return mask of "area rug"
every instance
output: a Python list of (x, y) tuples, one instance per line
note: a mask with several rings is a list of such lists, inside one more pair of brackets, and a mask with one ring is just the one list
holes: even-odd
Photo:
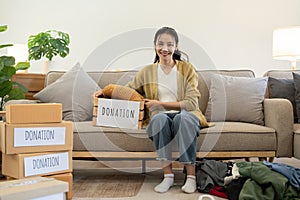
[(75, 173), (73, 181), (73, 198), (82, 198), (84, 197), (101, 199), (99, 198), (112, 198), (131, 197), (136, 196), (139, 192), (144, 181), (145, 176), (141, 174), (94, 174), (87, 175), (83, 174), (77, 174)]

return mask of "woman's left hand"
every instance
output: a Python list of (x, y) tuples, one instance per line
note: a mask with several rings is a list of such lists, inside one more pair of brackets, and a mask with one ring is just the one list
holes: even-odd
[(157, 109), (161, 107), (162, 107), (161, 102), (157, 100), (145, 99), (143, 100), (145, 100), (145, 104), (147, 108), (151, 111), (152, 110)]
[(102, 95), (103, 93), (103, 91), (101, 89), (99, 90), (94, 93), (94, 97), (98, 97)]
[(147, 108), (151, 111), (156, 110), (178, 110), (185, 109), (185, 107), (183, 103), (181, 102), (164, 102), (156, 100), (147, 99), (143, 99), (145, 100), (145, 104)]

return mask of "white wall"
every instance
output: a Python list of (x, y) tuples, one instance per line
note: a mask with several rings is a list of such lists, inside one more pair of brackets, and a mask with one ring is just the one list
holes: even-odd
[[(118, 36), (134, 30), (155, 30), (162, 26), (168, 25), (174, 27), (184, 39), (180, 44), (182, 47), (187, 39), (202, 48), (205, 54), (215, 66), (219, 69), (238, 69), (243, 68), (252, 69), (258, 76), (262, 76), (265, 71), (272, 69), (290, 69), (290, 63), (285, 61), (272, 60), (272, 32), (276, 27), (300, 25), (300, 0), (294, 0), (165, 0), (154, 0), (150, 1), (132, 0), (25, 0), (0, 0), (0, 23), (9, 25), (9, 30), (0, 34), (0, 44), (7, 42), (14, 43), (27, 43), (28, 36), (50, 29), (56, 29), (69, 33), (71, 38), (70, 55), (64, 59), (55, 58), (61, 70), (66, 70), (73, 66), (76, 62), (87, 63), (87, 59), (99, 46), (103, 47), (104, 42), (108, 49), (110, 43), (105, 43)], [(138, 54), (131, 56), (124, 65), (119, 61), (117, 65), (121, 68), (135, 67), (138, 63), (142, 64), (152, 62), (152, 51), (150, 56), (142, 56)], [(193, 53), (191, 60), (200, 69), (212, 68), (205, 62), (201, 63), (201, 54)], [(142, 35), (135, 40), (147, 40), (152, 46), (153, 35)], [(41, 72), (40, 63), (35, 62), (30, 70), (34, 72)], [(196, 48), (189, 49), (185, 45), (186, 51), (191, 52)], [(99, 55), (99, 69), (101, 66), (101, 55)], [(135, 42), (130, 40), (125, 45)], [(112, 45), (112, 48), (119, 48)]]

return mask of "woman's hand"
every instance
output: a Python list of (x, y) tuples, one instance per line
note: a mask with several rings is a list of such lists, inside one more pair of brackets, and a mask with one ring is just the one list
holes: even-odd
[(102, 95), (103, 93), (103, 91), (101, 90), (99, 90), (94, 93), (94, 97), (98, 97)]
[(156, 110), (178, 110), (185, 109), (185, 106), (183, 102), (164, 102), (156, 100), (146, 99), (145, 100), (145, 104), (147, 108), (151, 111)]
[(157, 100), (145, 99), (143, 100), (145, 100), (145, 104), (147, 108), (151, 111), (155, 109), (159, 109), (159, 111), (162, 107), (161, 102)]

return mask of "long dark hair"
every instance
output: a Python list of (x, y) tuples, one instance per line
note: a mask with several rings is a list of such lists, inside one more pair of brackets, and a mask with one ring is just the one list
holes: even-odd
[[(161, 28), (155, 33), (154, 40), (154, 44), (155, 44), (158, 38), (158, 36), (159, 36), (164, 33), (168, 34), (174, 37), (176, 44), (177, 47), (179, 41), (177, 32), (172, 28), (168, 27), (163, 27)], [(181, 53), (180, 51), (176, 49), (174, 52), (173, 57), (174, 60), (181, 60)], [(159, 57), (157, 53), (156, 53), (154, 61), (154, 63), (159, 62)]]

